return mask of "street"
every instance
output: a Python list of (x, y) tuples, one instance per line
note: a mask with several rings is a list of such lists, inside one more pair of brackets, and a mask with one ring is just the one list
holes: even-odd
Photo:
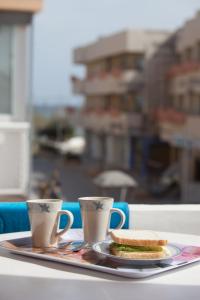
[[(61, 187), (63, 199), (67, 201), (77, 201), (78, 197), (84, 196), (88, 196), (97, 195), (101, 196), (102, 194), (93, 183), (93, 179), (96, 173), (98, 173), (94, 166), (74, 160), (69, 160), (62, 158), (56, 154), (52, 152), (41, 152), (33, 158), (33, 173), (38, 176), (39, 175), (45, 175), (47, 181), (51, 179), (54, 171), (57, 170), (60, 176)], [(126, 201), (133, 204), (181, 204), (182, 202), (177, 198), (172, 196), (168, 197), (156, 198), (147, 193), (145, 189), (140, 186), (134, 191), (129, 191)], [(114, 196), (115, 201), (119, 201), (120, 195), (119, 191), (113, 190), (110, 189), (106, 194), (104, 193), (103, 195)]]
[(77, 201), (78, 197), (82, 196), (95, 195), (97, 194), (97, 190), (90, 177), (83, 166), (79, 161), (74, 160), (68, 161), (59, 157), (59, 156), (53, 153), (44, 152), (39, 154), (38, 156), (34, 157), (33, 164), (33, 169), (34, 173), (39, 173), (45, 174), (47, 180), (50, 179), (54, 171), (58, 170), (60, 177), (62, 192), (65, 200), (70, 201)]

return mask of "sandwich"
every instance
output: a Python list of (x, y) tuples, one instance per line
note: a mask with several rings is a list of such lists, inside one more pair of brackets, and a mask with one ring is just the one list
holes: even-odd
[(135, 259), (156, 259), (165, 257), (169, 255), (169, 253), (165, 246), (167, 245), (168, 241), (160, 237), (157, 233), (152, 231), (136, 230), (130, 230), (123, 229), (119, 230), (112, 230), (111, 235), (113, 241), (110, 245), (109, 249), (111, 254), (117, 256), (124, 258)]

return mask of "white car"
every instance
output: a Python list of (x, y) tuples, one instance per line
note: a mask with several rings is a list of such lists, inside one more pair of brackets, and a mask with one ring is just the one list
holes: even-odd
[(84, 137), (72, 137), (66, 141), (57, 143), (57, 145), (56, 147), (59, 153), (63, 155), (68, 155), (75, 156), (79, 157), (82, 156), (85, 150), (86, 143)]

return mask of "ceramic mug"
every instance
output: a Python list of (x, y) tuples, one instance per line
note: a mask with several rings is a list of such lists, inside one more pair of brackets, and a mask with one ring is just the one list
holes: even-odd
[(126, 218), (124, 213), (122, 210), (112, 207), (113, 205), (114, 199), (109, 197), (82, 197), (78, 199), (80, 204), (81, 210), (82, 221), (83, 223), (84, 241), (90, 245), (91, 245), (97, 242), (105, 240), (109, 230), (111, 214), (116, 211), (121, 217), (121, 220), (119, 224), (116, 229), (119, 229), (123, 227)]
[[(71, 212), (66, 210), (61, 210), (63, 201), (59, 199), (38, 199), (36, 200), (29, 200), (26, 202), (28, 207), (28, 211), (31, 227), (32, 239), (32, 243), (33, 247), (40, 248), (44, 248), (53, 247), (57, 246), (58, 240), (63, 234), (69, 230), (73, 223), (74, 218)], [(62, 215), (67, 215), (68, 221), (64, 229), (60, 231), (57, 230), (59, 229), (60, 217)]]

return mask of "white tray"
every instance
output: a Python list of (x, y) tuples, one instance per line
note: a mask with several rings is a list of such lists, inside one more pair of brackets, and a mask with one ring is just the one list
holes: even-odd
[[(187, 265), (200, 260), (200, 247), (185, 245), (173, 244), (180, 249), (180, 254), (174, 257), (170, 262), (144, 265), (137, 265), (123, 264), (108, 258), (100, 256), (91, 250), (83, 249), (78, 252), (71, 252), (59, 249), (56, 250), (50, 253), (42, 249), (36, 249), (32, 248), (31, 243), (31, 237), (7, 240), (0, 243), (0, 247), (16, 254), (47, 260), (53, 261), (97, 271), (104, 272), (120, 276), (132, 278), (144, 278), (161, 273)], [(73, 230), (73, 234), (71, 233), (66, 236), (67, 240), (69, 241), (82, 239), (82, 234), (80, 230)]]

